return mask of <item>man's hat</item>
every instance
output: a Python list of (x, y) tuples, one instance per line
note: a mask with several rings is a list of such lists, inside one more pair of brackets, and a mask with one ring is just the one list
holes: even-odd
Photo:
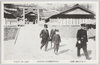
[(81, 27), (86, 27), (86, 24), (81, 24)]
[(44, 24), (44, 27), (47, 28), (48, 28), (47, 24)]
[(57, 29), (54, 31), (59, 32), (59, 30)]

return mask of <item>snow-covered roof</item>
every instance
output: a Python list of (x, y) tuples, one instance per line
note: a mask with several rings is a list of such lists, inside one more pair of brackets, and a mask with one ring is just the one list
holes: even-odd
[(17, 9), (11, 8), (4, 8), (4, 10), (16, 11), (17, 11)]

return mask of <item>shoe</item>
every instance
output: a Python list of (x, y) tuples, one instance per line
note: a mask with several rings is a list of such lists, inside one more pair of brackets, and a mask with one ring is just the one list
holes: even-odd
[(78, 56), (79, 59), (81, 56)]
[(88, 60), (92, 59), (89, 57), (90, 58), (85, 58)]
[(41, 46), (40, 49), (42, 49)]
[(56, 55), (58, 55), (58, 52), (55, 52)]
[(77, 57), (81, 57), (79, 54)]
[(45, 50), (46, 52), (48, 51), (46, 50)]

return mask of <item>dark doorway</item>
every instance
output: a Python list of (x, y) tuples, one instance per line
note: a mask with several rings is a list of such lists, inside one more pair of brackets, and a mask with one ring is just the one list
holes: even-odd
[(34, 25), (36, 22), (37, 16), (38, 15), (32, 12), (30, 12), (26, 14), (25, 17), (26, 18), (28, 22), (33, 22)]

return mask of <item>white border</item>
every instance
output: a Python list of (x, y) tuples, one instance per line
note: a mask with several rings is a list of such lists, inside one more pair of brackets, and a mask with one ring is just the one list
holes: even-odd
[[(27, 3), (30, 4), (30, 3), (65, 3), (66, 2), (66, 3), (71, 3), (72, 4), (72, 3), (96, 3), (97, 5), (96, 6), (98, 7), (96, 8), (96, 47), (98, 47), (96, 48), (97, 55), (96, 55), (96, 60), (93, 61), (93, 60), (89, 60), (86, 63), (72, 63), (70, 61), (67, 60), (66, 62), (65, 60), (58, 60), (59, 61), (58, 63), (52, 63), (52, 64), (99, 64), (99, 1), (79, 1), (77, 2), (77, 1), (25, 1), (25, 2), (24, 1), (3, 1), (1, 2), (1, 62), (2, 64), (17, 64), (17, 63), (14, 63), (15, 60), (13, 60), (11, 61), (11, 60), (8, 60), (6, 61), (4, 60), (4, 54), (3, 53), (4, 53), (4, 45), (3, 45), (4, 44), (4, 40), (3, 39), (4, 39), (4, 34), (3, 31), (4, 31), (4, 28), (3, 25), (5, 24), (3, 23), (3, 16), (5, 15), (3, 14), (4, 11), (3, 11), (4, 8), (3, 8), (3, 5), (4, 3), (19, 3), (20, 2), (21, 4), (24, 2), (24, 3)], [(49, 63), (37, 63), (36, 61), (38, 60), (33, 61), (33, 60), (27, 60), (27, 61), (29, 61), (29, 63), (25, 63), (25, 64), (49, 64)], [(18, 64), (23, 64), (23, 63), (18, 63)], [(44, 59), (45, 60), (45, 59)], [(26, 60), (25, 60), (26, 61)], [(51, 63), (50, 63), (51, 64)]]

